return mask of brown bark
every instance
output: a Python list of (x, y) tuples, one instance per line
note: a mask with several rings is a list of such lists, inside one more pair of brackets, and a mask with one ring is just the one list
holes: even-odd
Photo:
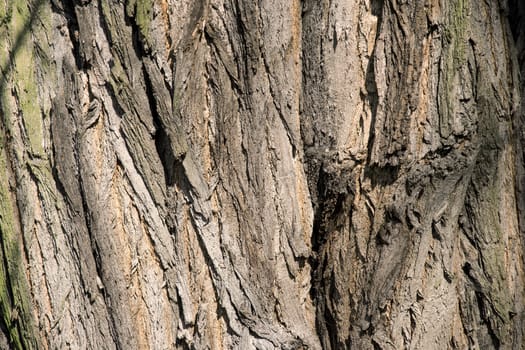
[(340, 1), (148, 0), (0, 1), (1, 74), (0, 183), (0, 347), (98, 349), (444, 349), (522, 349), (525, 341), (524, 191), (523, 132), (525, 97), (525, 7), (520, 1), (368, 0)]

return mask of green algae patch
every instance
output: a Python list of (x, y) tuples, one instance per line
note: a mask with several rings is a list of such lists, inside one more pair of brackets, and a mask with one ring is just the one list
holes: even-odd
[(5, 2), (0, 2), (0, 26), (4, 26), (11, 22), (12, 16), (12, 12), (13, 8), (12, 6), (8, 6)]
[(136, 10), (135, 19), (140, 31), (143, 35), (148, 42), (150, 25), (152, 18), (153, 6), (151, 0), (137, 0), (136, 6)]
[(2, 147), (0, 151), (0, 236), (1, 240), (0, 259), (0, 312), (3, 322), (7, 329), (11, 344), (16, 349), (36, 349), (37, 347), (34, 337), (29, 288), (24, 268), (25, 264), (22, 258), (21, 236), (19, 228), (16, 223), (16, 210), (13, 205), (13, 197), (9, 183), (9, 174), (3, 135), (0, 135), (0, 143)]
[(153, 4), (152, 0), (128, 0), (126, 3), (126, 15), (131, 18), (134, 18), (136, 24), (142, 36), (143, 43), (146, 47), (150, 47), (150, 29), (151, 23), (153, 16)]
[(457, 77), (461, 68), (466, 63), (465, 52), (465, 43), (467, 35), (469, 17), (468, 0), (459, 0), (450, 4), (451, 8), (447, 17), (447, 23), (444, 29), (442, 43), (444, 52), (440, 68), (438, 100), (439, 124), (440, 135), (444, 138), (448, 138), (451, 133), (451, 127), (455, 112), (455, 106), (456, 102), (450, 97), (455, 96), (453, 91), (457, 83)]
[(464, 63), (465, 57), (465, 43), (467, 27), (468, 15), (468, 0), (459, 0), (453, 3), (452, 13), (450, 14), (449, 31), (452, 35), (453, 49), (453, 56), (455, 65), (458, 65)]
[[(32, 8), (27, 3), (14, 1), (0, 2), (0, 40), (5, 44), (0, 47), (0, 112), (2, 116), (0, 120), (0, 322), (5, 328), (11, 349), (38, 349), (32, 310), (31, 295), (26, 270), (26, 263), (24, 255), (21, 228), (19, 222), (15, 190), (14, 175), (11, 170), (10, 155), (21, 161), (24, 151), (31, 157), (39, 158), (44, 156), (42, 115), (39, 100), (35, 70), (36, 65), (31, 31), (39, 12), (40, 8), (44, 1), (34, 1)], [(14, 149), (6, 150), (6, 138), (11, 136), (19, 127), (22, 132), (22, 140), (25, 146)]]
[(21, 114), (26, 137), (31, 155), (39, 157), (43, 157), (44, 153), (43, 144), (43, 133), (42, 116), (39, 104), (37, 85), (34, 68), (35, 68), (35, 61), (33, 53), (33, 47), (30, 35), (27, 34), (30, 17), (30, 9), (22, 4), (18, 4), (13, 12), (12, 28), (13, 36), (20, 42), (15, 43), (13, 60), (14, 68), (12, 77), (15, 82), (15, 92), (18, 102), (18, 107)]

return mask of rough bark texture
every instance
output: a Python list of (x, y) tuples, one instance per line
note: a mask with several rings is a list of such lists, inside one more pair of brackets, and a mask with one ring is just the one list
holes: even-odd
[(0, 348), (36, 349), (525, 349), (525, 166), (525, 4), (520, 0), (433, 0), (413, 1), (391, 0), (125, 0), (0, 0), (0, 235)]

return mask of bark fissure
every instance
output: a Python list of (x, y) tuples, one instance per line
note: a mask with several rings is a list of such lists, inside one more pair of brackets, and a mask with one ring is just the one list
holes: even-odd
[(102, 1), (24, 0), (0, 3), (1, 74), (0, 225), (2, 248), (0, 252), (0, 348), (162, 349), (337, 349), (454, 348), (523, 349), (525, 315), (524, 202), (525, 39), (525, 7), (517, 0), (484, 1), (312, 0), (293, 1), (203, 0), (198, 1), (152, 0)]

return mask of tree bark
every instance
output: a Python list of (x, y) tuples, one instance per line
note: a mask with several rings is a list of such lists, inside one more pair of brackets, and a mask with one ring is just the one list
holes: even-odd
[(525, 349), (525, 154), (525, 5), (519, 0), (471, 1), (333, 0), (329, 1), (169, 0), (21, 0), (0, 2), (0, 108), (0, 348), (38, 349)]

